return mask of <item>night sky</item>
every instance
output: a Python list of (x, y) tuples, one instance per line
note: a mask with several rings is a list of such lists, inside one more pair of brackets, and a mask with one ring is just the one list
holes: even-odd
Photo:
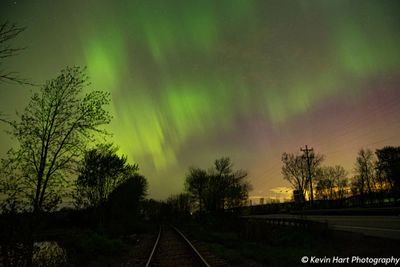
[[(250, 196), (284, 197), (288, 186), (280, 174), (282, 152), (296, 152), (306, 144), (326, 156), (325, 164), (341, 164), (352, 174), (357, 151), (362, 147), (374, 149), (389, 145), (400, 145), (400, 1), (338, 1), (323, 0), (317, 1), (186, 0), (100, 1), (1, 1), (0, 5), (0, 18), (28, 28), (12, 44), (27, 48), (17, 56), (10, 59), (2, 67), (19, 72), (21, 76), (39, 84), (56, 76), (60, 70), (68, 65), (86, 65), (94, 89), (111, 91), (112, 101), (110, 108), (114, 118), (108, 129), (114, 134), (112, 139), (131, 162), (137, 162), (150, 184), (150, 197), (160, 199), (182, 191), (185, 173), (190, 165), (208, 168), (217, 157), (231, 156), (237, 168), (247, 169), (254, 188)], [(0, 84), (0, 104), (2, 113), (11, 114), (23, 109), (35, 87)], [(3, 131), (0, 135), (0, 152), (3, 156), (11, 145), (10, 138)]]

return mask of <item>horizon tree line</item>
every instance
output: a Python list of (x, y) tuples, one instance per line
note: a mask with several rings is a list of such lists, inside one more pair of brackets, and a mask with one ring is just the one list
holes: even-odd
[(252, 187), (248, 179), (248, 175), (246, 171), (241, 169), (234, 170), (232, 160), (228, 157), (222, 157), (215, 160), (213, 166), (207, 170), (197, 167), (190, 167), (184, 181), (184, 192), (180, 194), (170, 196), (167, 200), (166, 203), (170, 208), (172, 214), (178, 214), (185, 215), (196, 213), (201, 216), (206, 214), (215, 215), (222, 213), (227, 209), (242, 206), (248, 198), (248, 194)]
[(369, 201), (373, 195), (379, 194), (387, 194), (398, 198), (400, 191), (400, 147), (386, 146), (380, 149), (376, 149), (374, 154), (372, 150), (362, 148), (358, 152), (354, 166), (354, 176), (350, 177), (349, 172), (339, 165), (331, 166), (326, 166), (322, 165), (324, 159), (323, 155), (311, 152), (310, 159), (311, 163), (309, 168), (304, 156), (299, 154), (287, 153), (283, 153), (281, 160), (283, 164), (281, 171), (284, 179), (290, 183), (293, 189), (293, 199), (295, 202), (304, 203), (307, 195), (310, 200), (310, 181), (308, 173), (311, 173), (313, 186), (316, 190), (314, 195), (317, 200), (338, 200), (351, 196), (358, 196), (362, 202)]

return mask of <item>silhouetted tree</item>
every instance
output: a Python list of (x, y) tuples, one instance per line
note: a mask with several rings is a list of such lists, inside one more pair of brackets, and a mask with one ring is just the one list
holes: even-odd
[(319, 171), (317, 176), (316, 178), (316, 182), (317, 184), (315, 188), (316, 190), (315, 195), (316, 193), (316, 198), (319, 199), (326, 200), (335, 198), (334, 197), (334, 193), (335, 185), (332, 177), (330, 176), (328, 167), (322, 167)]
[[(15, 170), (17, 163), (15, 162), (17, 159), (10, 157), (9, 158), (1, 159), (0, 172), (0, 213), (15, 213), (23, 211), (25, 208), (26, 201), (24, 201), (23, 196), (23, 189), (20, 182), (21, 176)], [(12, 154), (10, 150), (8, 154)]]
[(174, 195), (170, 196), (167, 200), (166, 203), (168, 207), (169, 212), (169, 216), (171, 216), (175, 219), (179, 217), (180, 216), (186, 216), (190, 214), (192, 209), (190, 195), (185, 193), (180, 193), (182, 194)]
[(317, 184), (316, 189), (316, 194), (317, 198), (322, 199), (344, 199), (346, 192), (346, 188), (348, 185), (347, 173), (342, 166), (337, 165), (333, 167), (331, 166), (324, 166), (320, 168), (317, 172), (316, 179)]
[(387, 146), (381, 149), (376, 149), (376, 155), (378, 159), (376, 166), (380, 178), (383, 183), (389, 185), (390, 190), (398, 194), (400, 193), (400, 147)]
[(133, 224), (140, 214), (141, 210), (141, 203), (144, 199), (147, 193), (148, 185), (147, 181), (145, 177), (136, 173), (131, 173), (111, 192), (108, 198), (107, 205), (109, 217), (111, 221), (117, 221), (123, 224), (125, 227)]
[(112, 144), (101, 144), (96, 147), (86, 152), (84, 157), (78, 169), (79, 173), (76, 183), (76, 193), (75, 198), (77, 207), (97, 207), (104, 206), (111, 192), (127, 179), (133, 176), (138, 169), (137, 165), (127, 165), (127, 158), (124, 156), (119, 156), (116, 154), (117, 148), (113, 147)]
[(0, 24), (0, 79), (0, 83), (9, 82), (21, 84), (31, 84), (27, 80), (19, 78), (15, 71), (10, 71), (3, 69), (4, 60), (10, 57), (17, 55), (20, 51), (25, 48), (17, 48), (10, 46), (10, 42), (17, 37), (17, 36), (26, 29), (24, 27), (20, 27), (15, 24), (12, 24), (6, 21)]
[(373, 152), (369, 149), (360, 149), (357, 156), (356, 160), (355, 169), (356, 175), (354, 179), (357, 179), (353, 182), (353, 186), (359, 187), (357, 189), (352, 191), (358, 191), (362, 198), (365, 193), (371, 194), (374, 189), (374, 173), (375, 165)]
[(205, 211), (214, 213), (219, 210), (223, 210), (226, 208), (236, 207), (241, 206), (248, 196), (248, 192), (251, 188), (250, 184), (247, 180), (247, 173), (243, 170), (233, 170), (233, 164), (229, 158), (226, 157), (215, 160), (213, 168), (207, 171), (197, 168), (190, 168), (189, 173), (186, 177), (185, 184), (187, 190), (198, 206), (200, 211), (205, 210)]
[(163, 214), (162, 213), (162, 208), (165, 203), (152, 199), (144, 199), (142, 203), (145, 220), (146, 219), (153, 221), (160, 221), (161, 218)]
[(335, 196), (336, 194), (336, 199), (342, 199), (346, 197), (348, 191), (349, 183), (348, 173), (347, 172), (342, 166), (336, 165), (333, 170), (332, 175), (336, 185), (336, 191)]
[(207, 200), (205, 199), (209, 184), (209, 176), (206, 171), (199, 168), (196, 168), (192, 167), (189, 169), (189, 173), (186, 177), (185, 182), (185, 187), (186, 191), (190, 194), (192, 198), (198, 207), (199, 208), (199, 212), (202, 213), (204, 209), (204, 204)]
[(98, 127), (108, 123), (111, 117), (103, 107), (109, 103), (109, 96), (106, 92), (94, 91), (82, 96), (82, 91), (89, 82), (84, 71), (78, 67), (72, 67), (62, 70), (58, 77), (47, 82), (38, 93), (34, 93), (27, 107), (19, 116), (19, 121), (10, 121), (9, 124), (12, 128), (11, 135), (16, 138), (19, 143), (19, 149), (9, 151), (8, 165), (13, 166), (15, 178), (12, 182), (16, 185), (25, 198), (29, 199), (34, 213), (54, 207), (58, 202), (61, 193), (65, 191), (66, 180), (64, 175), (73, 170), (74, 165), (81, 156), (86, 144), (94, 139), (95, 135), (103, 132)]
[(305, 165), (306, 164), (302, 156), (298, 155), (290, 154), (284, 152), (281, 159), (284, 164), (281, 171), (284, 179), (288, 181), (292, 186), (294, 190), (298, 191), (300, 201), (305, 199), (305, 192), (307, 191), (306, 187), (307, 183), (307, 171)]
[(8, 157), (5, 165), (12, 170), (12, 175), (3, 178), (7, 181), (2, 182), (3, 187), (1, 191), (9, 197), (11, 195), (23, 202), (27, 200), (24, 205), (29, 206), (33, 213), (29, 222), (30, 228), (26, 243), (27, 250), (26, 265), (31, 267), (32, 263), (33, 247), (34, 242), (33, 237), (40, 219), (41, 211), (54, 209), (61, 199), (61, 194), (66, 193), (66, 177), (73, 169), (75, 164), (80, 157), (87, 143), (94, 139), (94, 135), (102, 132), (98, 127), (109, 122), (111, 117), (103, 107), (109, 103), (109, 94), (99, 91), (95, 91), (82, 95), (82, 91), (88, 83), (87, 77), (82, 69), (77, 67), (63, 69), (58, 77), (47, 82), (38, 92), (33, 94), (28, 105), (22, 113), (18, 115), (19, 121), (7, 121), (12, 129), (9, 133), (19, 142), (19, 149), (8, 151)]
[(212, 194), (213, 205), (216, 205), (212, 208), (215, 210), (240, 206), (243, 202), (248, 196), (248, 192), (251, 188), (249, 183), (246, 179), (247, 175), (246, 171), (240, 169), (235, 171), (233, 169), (233, 165), (229, 157), (224, 157), (219, 159), (215, 160), (214, 165), (214, 169), (211, 170), (210, 181), (210, 191)]
[[(308, 174), (308, 170), (307, 159), (302, 155), (295, 155), (291, 153), (284, 152), (281, 159), (283, 164), (281, 172), (283, 176), (283, 178), (289, 182), (294, 190), (299, 194), (298, 198), (304, 200), (306, 192), (308, 192), (309, 183)], [(309, 154), (310, 162), (310, 173), (314, 179), (319, 167), (323, 160), (323, 156), (312, 152)]]

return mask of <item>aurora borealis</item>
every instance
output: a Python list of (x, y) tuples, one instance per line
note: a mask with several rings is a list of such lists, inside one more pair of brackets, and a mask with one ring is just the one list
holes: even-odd
[[(112, 96), (111, 112), (115, 118), (107, 129), (114, 134), (112, 139), (129, 160), (138, 163), (142, 172), (149, 180), (151, 198), (164, 198), (183, 189), (184, 175), (190, 165), (207, 168), (216, 157), (231, 156), (237, 168), (248, 169), (253, 187), (252, 196), (278, 197), (288, 184), (282, 179), (280, 172), (282, 152), (297, 152), (301, 146), (307, 144), (326, 156), (325, 164), (341, 164), (351, 173), (357, 152), (362, 146), (373, 149), (388, 145), (400, 145), (400, 15), (400, 1), (311, 1), (223, 0), (157, 1), (1, 1), (1, 18), (28, 27), (15, 41), (15, 46), (28, 47), (17, 56), (9, 59), (6, 66), (37, 84), (54, 77), (66, 65), (86, 65), (91, 78), (92, 88), (110, 91)], [(8, 115), (23, 108), (34, 87), (5, 84), (0, 84), (0, 109)], [(10, 147), (10, 139), (1, 132), (0, 147), (2, 154)]]

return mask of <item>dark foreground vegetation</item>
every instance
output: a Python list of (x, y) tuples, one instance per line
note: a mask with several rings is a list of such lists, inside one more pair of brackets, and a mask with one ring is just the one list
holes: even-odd
[(307, 228), (278, 225), (270, 225), (261, 220), (251, 220), (226, 218), (216, 223), (211, 224), (203, 221), (199, 222), (188, 222), (184, 223), (184, 227), (191, 238), (206, 246), (212, 252), (225, 259), (234, 266), (305, 266), (300, 260), (303, 256), (330, 257), (334, 256), (347, 257), (355, 255), (362, 257), (384, 257), (399, 256), (398, 248), (400, 244), (398, 240), (391, 240), (369, 237), (354, 233), (335, 231), (330, 230), (319, 225)]
[(116, 266), (125, 262), (130, 255), (133, 248), (142, 243), (142, 239), (153, 236), (159, 228), (157, 224), (138, 218), (126, 223), (127, 218), (122, 219), (114, 218), (100, 219), (93, 210), (65, 210), (41, 215), (37, 222), (33, 238), (29, 228), (29, 221), (33, 217), (27, 213), (1, 216), (1, 266), (26, 266), (29, 249), (28, 245), (31, 237), (34, 241), (32, 260), (32, 266)]

